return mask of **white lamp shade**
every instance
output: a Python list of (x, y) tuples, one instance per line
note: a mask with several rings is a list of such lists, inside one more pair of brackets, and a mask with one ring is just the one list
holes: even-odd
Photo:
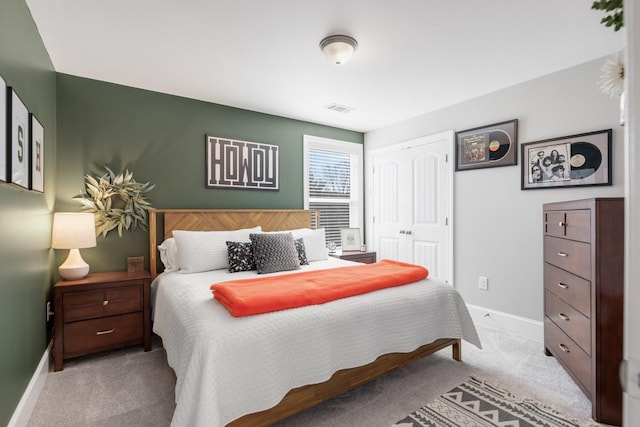
[(338, 65), (346, 63), (352, 56), (358, 44), (356, 40), (351, 37), (343, 35), (335, 35), (327, 37), (320, 42), (320, 47), (331, 63)]
[(94, 216), (90, 213), (55, 213), (53, 221), (52, 242), (51, 246), (55, 249), (75, 249), (96, 247), (95, 227)]

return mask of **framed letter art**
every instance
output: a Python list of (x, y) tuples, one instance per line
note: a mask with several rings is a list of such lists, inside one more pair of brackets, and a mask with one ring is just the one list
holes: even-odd
[(517, 161), (517, 119), (461, 131), (455, 133), (455, 140), (456, 156), (455, 171), (461, 171), (474, 169), (516, 165)]
[(556, 138), (522, 144), (522, 157), (521, 190), (583, 186), (612, 185), (612, 160), (611, 156), (612, 136), (612, 129), (598, 131)]
[(11, 146), (10, 163), (11, 167), (10, 176), (10, 182), (29, 189), (29, 129), (28, 127), (29, 113), (26, 107), (15, 91), (11, 89), (11, 115), (10, 132), (11, 136), (10, 141)]
[(44, 128), (33, 114), (30, 114), (30, 131), (29, 133), (31, 137), (30, 150), (31, 159), (30, 166), (30, 189), (40, 192), (44, 192)]
[(279, 190), (279, 149), (277, 145), (222, 138), (206, 135), (206, 188), (246, 189), (261, 190)]

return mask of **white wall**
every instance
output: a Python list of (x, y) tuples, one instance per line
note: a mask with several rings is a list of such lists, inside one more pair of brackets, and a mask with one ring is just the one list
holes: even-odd
[[(456, 172), (454, 176), (454, 268), (455, 286), (461, 293), (467, 303), (539, 321), (543, 321), (543, 268), (542, 205), (549, 202), (597, 197), (613, 197), (624, 196), (624, 130), (619, 124), (619, 102), (599, 92), (596, 84), (601, 74), (600, 69), (606, 58), (597, 60), (530, 81), (365, 134), (365, 157), (369, 150), (451, 129), (462, 130), (518, 118), (518, 143), (523, 143), (605, 129), (613, 128), (613, 186), (520, 190), (520, 147), (518, 147), (518, 166), (513, 166)], [(489, 276), (489, 291), (478, 290), (478, 275)]]

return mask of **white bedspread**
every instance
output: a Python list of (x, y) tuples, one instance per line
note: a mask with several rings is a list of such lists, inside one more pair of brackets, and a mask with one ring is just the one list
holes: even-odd
[[(383, 354), (393, 352), (409, 352), (439, 338), (461, 338), (480, 347), (480, 341), (465, 305), (458, 292), (448, 285), (431, 279), (318, 305), (240, 318), (233, 318), (225, 308), (213, 299), (209, 287), (213, 282), (255, 276), (256, 272), (228, 273), (224, 269), (196, 274), (163, 273), (154, 282), (154, 332), (161, 336), (169, 364), (175, 371), (177, 378), (175, 397), (177, 403), (171, 426), (222, 426), (244, 415), (274, 407), (292, 388), (327, 381), (335, 371), (367, 364)], [(331, 258), (326, 261), (313, 262), (302, 270), (326, 268), (352, 263)]]

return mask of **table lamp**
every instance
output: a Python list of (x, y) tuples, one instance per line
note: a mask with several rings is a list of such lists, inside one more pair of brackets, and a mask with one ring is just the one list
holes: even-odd
[(64, 263), (58, 269), (60, 277), (65, 280), (76, 280), (84, 278), (89, 273), (89, 266), (82, 258), (78, 249), (92, 247), (96, 246), (95, 228), (94, 215), (90, 213), (55, 213), (53, 221), (52, 242), (51, 246), (55, 249), (69, 249), (70, 251), (68, 256)]

